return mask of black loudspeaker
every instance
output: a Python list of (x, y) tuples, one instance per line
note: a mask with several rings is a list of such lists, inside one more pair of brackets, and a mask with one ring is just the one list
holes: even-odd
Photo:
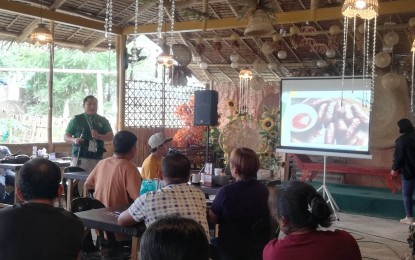
[(218, 101), (218, 92), (213, 90), (204, 90), (202, 91), (195, 91), (194, 94), (195, 98), (194, 109), (194, 125), (213, 126), (217, 125), (218, 119), (217, 107)]

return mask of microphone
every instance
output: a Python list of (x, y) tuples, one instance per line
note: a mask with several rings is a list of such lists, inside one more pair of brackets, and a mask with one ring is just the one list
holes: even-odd
[[(76, 166), (79, 166), (80, 164), (79, 155), (80, 157), (80, 152), (82, 148), (82, 146), (83, 145), (79, 144), (78, 151), (76, 158)], [(83, 127), (81, 134), (79, 138), (82, 139), (84, 133), (84, 129)]]

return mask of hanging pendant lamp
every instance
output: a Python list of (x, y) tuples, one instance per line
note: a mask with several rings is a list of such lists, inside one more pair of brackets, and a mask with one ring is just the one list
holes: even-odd
[(30, 41), (34, 44), (39, 46), (40, 45), (51, 44), (53, 40), (53, 37), (51, 31), (42, 23), (40, 23), (37, 28), (34, 29), (30, 35)]
[(347, 17), (351, 18), (354, 17), (359, 16), (363, 19), (369, 20), (375, 18), (378, 14), (379, 7), (378, 0), (345, 0), (342, 10), (342, 14)]

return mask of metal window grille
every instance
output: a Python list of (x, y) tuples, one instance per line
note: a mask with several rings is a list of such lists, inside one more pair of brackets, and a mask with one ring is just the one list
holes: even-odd
[(175, 114), (177, 106), (188, 101), (191, 96), (193, 95), (195, 90), (203, 90), (204, 86), (192, 86), (174, 87), (167, 83), (163, 88), (163, 83), (147, 81), (126, 80), (125, 97), (125, 126), (134, 127), (152, 127), (175, 128), (182, 127), (183, 123)]

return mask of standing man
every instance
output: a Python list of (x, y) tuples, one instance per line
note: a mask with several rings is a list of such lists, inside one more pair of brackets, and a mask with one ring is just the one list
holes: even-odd
[(396, 176), (401, 173), (402, 183), (402, 188), (403, 200), (406, 213), (406, 217), (400, 220), (401, 223), (407, 224), (411, 224), (414, 222), (413, 215), (413, 200), (412, 196), (414, 192), (415, 186), (415, 138), (414, 127), (409, 119), (404, 118), (398, 121), (399, 132), (403, 135), (399, 136), (395, 143), (395, 148), (391, 173), (392, 176)]
[(167, 142), (169, 142), (174, 138), (166, 138), (162, 132), (153, 134), (149, 139), (148, 143), (151, 149), (151, 153), (144, 161), (142, 165), (141, 173), (141, 177), (148, 180), (151, 179), (159, 178), (160, 175), (163, 158), (167, 153), (169, 148), (168, 147)]
[(85, 184), (88, 189), (95, 189), (94, 197), (102, 202), (107, 207), (130, 204), (139, 197), (139, 192), (141, 185), (141, 181), (140, 174), (136, 166), (131, 161), (134, 157), (137, 151), (136, 147), (137, 137), (132, 133), (128, 131), (118, 131), (113, 140), (114, 152), (114, 156), (101, 160), (93, 170), (88, 177)]
[[(84, 113), (75, 116), (68, 124), (64, 138), (65, 141), (72, 144), (72, 157), (74, 158), (71, 165), (74, 166), (78, 166), (89, 172), (95, 167), (99, 160), (103, 159), (103, 153), (106, 151), (104, 147), (104, 142), (108, 142), (112, 141), (114, 135), (108, 120), (104, 117), (97, 114), (97, 99), (91, 95), (84, 98), (83, 103)], [(83, 182), (78, 184), (78, 190), (82, 191)]]
[(84, 232), (84, 227), (80, 219), (70, 212), (53, 206), (56, 199), (62, 195), (63, 187), (60, 183), (61, 181), (61, 172), (59, 167), (55, 163), (45, 159), (32, 159), (23, 165), (21, 169), (16, 192), (18, 196), (24, 202), (0, 210), (0, 259), (17, 259), (21, 260), (44, 259), (52, 259), (73, 260), (78, 259)]
[(151, 191), (141, 196), (135, 200), (133, 204), (118, 217), (118, 223), (123, 226), (129, 226), (144, 220), (147, 227), (154, 222), (164, 217), (173, 215), (192, 219), (202, 225), (206, 233), (206, 236), (209, 237), (209, 231), (207, 222), (205, 194), (199, 189), (187, 184), (190, 174), (190, 161), (183, 154), (168, 154), (164, 159), (162, 165), (162, 178), (165, 186), (157, 191)]

